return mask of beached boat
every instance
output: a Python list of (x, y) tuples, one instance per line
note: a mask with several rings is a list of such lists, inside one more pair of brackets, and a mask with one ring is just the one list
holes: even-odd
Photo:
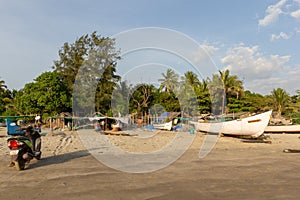
[(166, 130), (170, 131), (172, 128), (172, 126), (173, 124), (171, 120), (170, 122), (158, 124), (153, 124), (153, 126), (155, 129)]
[(263, 132), (270, 133), (300, 133), (300, 125), (268, 125), (265, 129), (265, 131)]
[(196, 130), (198, 131), (212, 133), (228, 135), (243, 136), (258, 137), (262, 135), (269, 122), (272, 111), (268, 111), (263, 113), (243, 118), (230, 121), (220, 122), (189, 122), (194, 125)]

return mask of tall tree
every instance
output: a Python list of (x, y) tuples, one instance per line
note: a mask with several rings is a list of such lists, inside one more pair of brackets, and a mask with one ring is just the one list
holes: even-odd
[(209, 81), (205, 80), (200, 81), (198, 77), (194, 72), (190, 71), (189, 71), (184, 74), (184, 77), (182, 77), (182, 81), (191, 86), (192, 87), (196, 97), (196, 101), (198, 104), (198, 111), (201, 113), (208, 113), (212, 110), (210, 109), (211, 103), (210, 96), (208, 86), (208, 82)]
[(209, 89), (209, 85), (208, 80), (202, 80), (200, 83), (200, 84), (197, 91), (196, 91), (198, 106), (199, 104), (199, 112), (202, 113), (210, 113), (211, 111), (211, 99)]
[(225, 109), (226, 105), (231, 105), (235, 108), (234, 102), (231, 101), (231, 97), (236, 97), (234, 98), (238, 99), (244, 94), (243, 83), (241, 80), (239, 80), (237, 75), (230, 75), (230, 71), (228, 69), (224, 71), (219, 70), (219, 74), (214, 74), (211, 82), (210, 83), (210, 91), (217, 95), (213, 98), (215, 98), (215, 101), (221, 101), (222, 99), (222, 103), (217, 103), (217, 105), (222, 105), (222, 113), (225, 113)]
[(129, 114), (129, 103), (131, 95), (132, 89), (132, 85), (128, 85), (127, 82), (128, 81), (123, 81), (116, 85), (116, 86), (112, 96), (112, 109), (114, 116), (118, 116), (120, 114), (123, 116)]
[(185, 73), (183, 77), (181, 77), (181, 82), (178, 93), (177, 94), (181, 109), (181, 112), (189, 114), (190, 116), (194, 116), (199, 115), (199, 105), (198, 107), (197, 102), (196, 91), (200, 84), (200, 82), (197, 76), (197, 75), (190, 71)]
[(5, 86), (5, 81), (4, 80), (0, 80), (0, 93), (4, 92), (7, 88), (6, 84)]
[(276, 88), (278, 89), (273, 89), (271, 93), (272, 97), (273, 97), (276, 108), (279, 116), (281, 116), (282, 112), (283, 111), (286, 104), (289, 100), (290, 98), (288, 94), (285, 90), (281, 88)]
[(159, 89), (154, 93), (155, 99), (155, 104), (158, 104), (162, 106), (167, 111), (180, 111), (180, 104), (179, 104), (177, 96), (180, 83), (179, 80), (179, 76), (175, 71), (171, 69), (167, 69), (166, 73), (162, 73), (163, 78), (157, 80), (161, 83)]
[(225, 88), (226, 95), (235, 95), (237, 99), (238, 99), (241, 94), (243, 94), (244, 91), (243, 86), (243, 82), (240, 80), (239, 80), (237, 75), (230, 75), (230, 71), (227, 69), (224, 71), (219, 71), (219, 74), (222, 81), (224, 85), (224, 90)]
[(7, 88), (6, 84), (5, 86), (5, 82), (6, 81), (2, 80), (0, 82), (0, 114), (10, 114), (8, 113), (7, 113), (12, 102), (12, 97), (13, 99), (11, 91), (8, 89)]
[(184, 75), (183, 80), (195, 89), (199, 87), (200, 87), (201, 84), (199, 80), (197, 75), (193, 72), (191, 71), (187, 71)]
[(154, 93), (154, 104), (155, 104), (159, 105), (163, 107), (165, 111), (169, 111), (178, 112), (181, 110), (179, 101), (177, 96), (173, 92), (169, 93), (162, 91), (164, 92), (160, 92), (158, 88)]
[[(85, 112), (85, 114), (91, 113), (96, 107), (96, 110), (105, 113), (110, 109), (110, 102), (113, 89), (118, 81), (120, 80), (120, 77), (115, 74), (116, 70), (116, 62), (120, 59), (119, 52), (114, 48), (115, 41), (108, 37), (102, 37), (95, 32), (91, 34), (83, 35), (72, 44), (66, 43), (63, 46), (59, 51), (59, 60), (55, 61), (53, 66), (59, 77), (61, 77), (71, 94), (73, 92), (74, 82), (76, 79), (76, 94), (73, 102), (79, 110)], [(94, 106), (90, 106), (92, 102)]]
[[(73, 85), (78, 71), (86, 61), (88, 58), (93, 60), (95, 63), (92, 64), (97, 64), (100, 69), (110, 65), (114, 65), (119, 58), (119, 52), (115, 50), (114, 45), (114, 40), (110, 38), (106, 37), (102, 37), (95, 32), (91, 34), (87, 34), (82, 36), (76, 40), (73, 44), (69, 44), (68, 42), (64, 43), (63, 47), (58, 52), (59, 56), (59, 60), (54, 61), (53, 69), (58, 72), (59, 77), (61, 77), (63, 81), (67, 86), (70, 92), (72, 91)], [(94, 57), (90, 56), (92, 53)]]
[(156, 88), (151, 84), (137, 84), (133, 90), (130, 101), (131, 103), (131, 112), (135, 112), (138, 114), (142, 114), (142, 112), (148, 112), (150, 108), (153, 104), (154, 97), (153, 95), (155, 92)]
[(209, 80), (208, 86), (211, 102), (211, 112), (214, 114), (224, 114), (225, 112), (225, 107), (227, 103), (226, 94), (226, 88), (225, 90), (224, 84), (222, 80), (218, 74), (213, 74), (212, 78), (213, 79)]
[(160, 91), (164, 91), (163, 90), (168, 93), (172, 92), (176, 92), (176, 89), (179, 85), (179, 76), (175, 71), (171, 69), (167, 69), (167, 70), (166, 74), (162, 73), (163, 78), (162, 78), (157, 81), (161, 82), (160, 89)]

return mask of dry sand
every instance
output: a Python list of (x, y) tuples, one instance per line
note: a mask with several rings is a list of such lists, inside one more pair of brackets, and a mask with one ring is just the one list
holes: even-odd
[[(135, 174), (125, 173), (109, 168), (95, 159), (85, 148), (76, 132), (67, 132), (57, 134), (42, 136), (42, 157), (40, 161), (32, 160), (28, 168), (23, 171), (18, 171), (14, 168), (7, 167), (9, 160), (9, 153), (6, 143), (6, 137), (0, 137), (0, 199), (81, 199), (190, 199), (300, 199), (300, 154), (294, 153), (282, 153), (284, 148), (295, 148), (300, 149), (300, 143), (299, 134), (276, 134), (270, 135), (272, 144), (258, 143), (243, 143), (240, 139), (228, 137), (220, 137), (212, 152), (203, 159), (198, 159), (198, 153), (205, 136), (201, 133), (197, 133), (193, 143), (180, 159), (164, 169), (149, 173)], [(108, 135), (111, 142), (127, 151), (148, 152), (156, 150), (170, 141), (176, 133), (172, 132), (144, 132), (140, 130), (138, 134), (152, 137), (142, 140), (132, 136)], [(0, 135), (5, 135), (3, 129)]]

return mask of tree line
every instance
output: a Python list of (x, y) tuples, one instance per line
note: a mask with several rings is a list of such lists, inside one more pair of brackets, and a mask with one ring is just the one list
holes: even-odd
[[(237, 75), (232, 75), (229, 70), (219, 71), (206, 79), (200, 80), (195, 72), (187, 71), (182, 77), (172, 69), (168, 69), (158, 80), (161, 86), (157, 87), (151, 84), (143, 84), (133, 85), (121, 80), (120, 76), (116, 74), (118, 60), (120, 60), (120, 53), (115, 47), (115, 40), (108, 37), (103, 37), (94, 32), (80, 37), (73, 43), (65, 42), (58, 52), (59, 58), (53, 63), (52, 70), (43, 73), (19, 90), (11, 90), (5, 86), (5, 81), (0, 79), (0, 115), (5, 116), (31, 114), (40, 114), (44, 116), (50, 116), (65, 112), (72, 112), (72, 105), (76, 105), (86, 116), (95, 111), (111, 116), (131, 114), (142, 115), (150, 112), (167, 111), (182, 112), (193, 116), (200, 114), (212, 112), (214, 105), (219, 105), (214, 109), (221, 113), (259, 112), (272, 109), (280, 115), (291, 118), (300, 117), (300, 91), (295, 95), (291, 96), (282, 88), (273, 89), (269, 95), (262, 95), (244, 89), (243, 83)], [(76, 94), (80, 94), (84, 97), (74, 98), (74, 82), (81, 87), (76, 88)], [(89, 101), (94, 103), (93, 110), (86, 106)], [(92, 87), (92, 95), (88, 95)]]

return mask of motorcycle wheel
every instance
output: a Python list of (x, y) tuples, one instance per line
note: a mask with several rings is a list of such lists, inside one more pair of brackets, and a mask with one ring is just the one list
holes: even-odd
[(15, 162), (15, 166), (18, 171), (26, 169), (25, 168), (26, 159), (25, 161), (22, 157), (22, 156), (23, 155), (19, 156), (18, 156), (17, 160)]
[(38, 160), (42, 159), (41, 158), (41, 156), (42, 152), (38, 152), (40, 153), (36, 156), (34, 157)]
[(41, 153), (42, 155), (41, 148), (41, 138), (38, 138), (36, 141), (36, 151), (40, 153), (36, 156), (34, 157), (38, 160), (42, 159), (41, 158)]

